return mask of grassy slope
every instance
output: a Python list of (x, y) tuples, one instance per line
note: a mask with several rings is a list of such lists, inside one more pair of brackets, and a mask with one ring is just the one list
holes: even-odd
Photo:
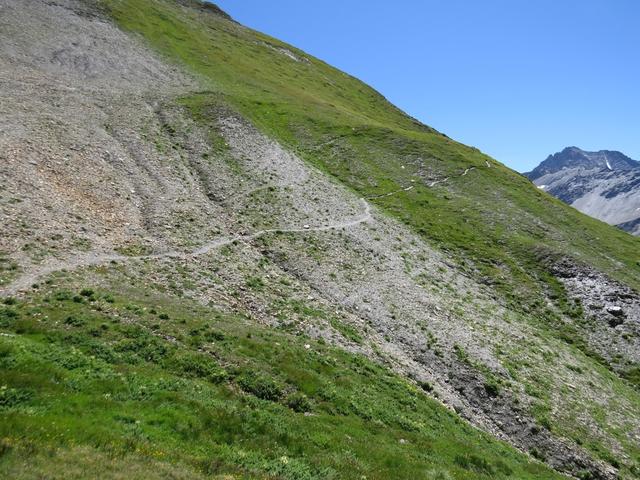
[(201, 475), (231, 475), (235, 478), (313, 479), (318, 478), (446, 478), (467, 479), (496, 478), (541, 479), (561, 478), (541, 465), (467, 425), (406, 381), (365, 359), (304, 338), (259, 327), (244, 317), (227, 315), (187, 302), (133, 289), (100, 292), (53, 289), (49, 293), (0, 307), (0, 476), (8, 478), (84, 478), (91, 477), (136, 478), (197, 478)]
[[(110, 12), (123, 28), (140, 34), (169, 60), (187, 66), (209, 84), (209, 90), (183, 100), (199, 121), (207, 122), (207, 111), (222, 98), (252, 120), (258, 127), (366, 198), (414, 185), (414, 189), (394, 196), (370, 199), (389, 214), (403, 221), (431, 243), (457, 257), (461, 268), (481, 282), (490, 284), (507, 304), (549, 335), (563, 338), (606, 365), (606, 361), (593, 354), (571, 323), (560, 318), (581, 318), (581, 309), (566, 298), (562, 285), (549, 273), (546, 262), (563, 254), (590, 264), (633, 287), (640, 288), (640, 240), (581, 213), (535, 187), (527, 179), (471, 147), (464, 146), (410, 118), (365, 84), (282, 42), (203, 11), (181, 6), (170, 0), (104, 0)], [(302, 59), (297, 62), (277, 50), (282, 47)], [(449, 179), (433, 187), (432, 181)], [(468, 167), (475, 167), (465, 175), (461, 175)]]
[[(463, 268), (483, 282), (490, 283), (514, 309), (520, 310), (544, 329), (561, 325), (560, 336), (575, 342), (576, 333), (570, 325), (558, 321), (558, 314), (581, 315), (564, 296), (561, 286), (544, 267), (544, 258), (567, 254), (591, 264), (636, 288), (640, 285), (637, 258), (639, 240), (580, 213), (534, 187), (528, 180), (474, 149), (457, 143), (408, 117), (365, 84), (294, 48), (201, 10), (185, 8), (169, 0), (105, 0), (112, 15), (124, 28), (139, 33), (168, 59), (189, 67), (209, 85), (209, 91), (184, 100), (198, 118), (206, 118), (206, 111), (222, 97), (262, 129), (365, 197), (373, 196), (413, 184), (415, 188), (405, 194), (372, 200), (423, 235), (425, 239), (456, 256)], [(295, 62), (276, 49), (285, 48), (303, 60)], [(433, 180), (450, 179), (436, 187), (427, 187)], [(547, 308), (548, 298), (555, 299), (555, 308)], [(465, 176), (460, 175), (467, 167), (476, 167)]]
[[(413, 179), (417, 187), (403, 195), (375, 200), (384, 209), (413, 227), (431, 241), (461, 257), (476, 274), (495, 284), (510, 297), (535, 309), (540, 304), (542, 291), (548, 288), (549, 278), (538, 257), (557, 253), (568, 254), (590, 263), (637, 288), (640, 284), (638, 257), (639, 240), (580, 213), (534, 187), (527, 179), (474, 149), (457, 143), (408, 117), (365, 84), (288, 45), (205, 12), (186, 8), (166, 0), (106, 0), (112, 14), (124, 28), (140, 33), (155, 47), (169, 58), (184, 64), (210, 82), (211, 90), (221, 94), (265, 131), (297, 151), (306, 159), (335, 176), (363, 196), (371, 196), (409, 185)], [(202, 95), (192, 100), (205, 110), (211, 101), (210, 96)], [(306, 60), (295, 62), (276, 49), (284, 48)], [(451, 177), (447, 184), (428, 189), (430, 181)], [(462, 178), (461, 173), (470, 166), (477, 167)]]
[[(140, 478), (191, 478), (203, 474), (233, 474), (240, 478), (419, 478), (556, 478), (555, 474), (463, 423), (399, 378), (364, 360), (291, 335), (263, 330), (242, 317), (231, 318), (191, 304), (148, 296), (146, 292), (119, 290), (111, 303), (106, 291), (74, 302), (69, 295), (46, 295), (3, 309), (0, 339), (0, 416), (0, 451), (5, 454), (0, 469), (4, 476), (33, 478), (56, 471), (70, 478), (79, 463), (114, 479), (122, 469)], [(364, 84), (314, 59), (297, 63), (266, 45), (283, 46), (280, 42), (201, 11), (185, 9), (168, 0), (105, 0), (105, 4), (124, 27), (141, 34), (160, 51), (203, 76), (211, 91), (183, 100), (198, 116), (223, 97), (266, 131), (364, 196), (390, 191), (417, 179), (416, 188), (406, 194), (374, 201), (444, 249), (452, 251), (471, 272), (498, 284), (507, 297), (517, 299), (527, 289), (530, 309), (536, 307), (542, 289), (558, 288), (537, 261), (537, 252), (552, 250), (577, 254), (635, 286), (637, 282), (636, 239), (578, 213), (532, 187), (528, 181), (471, 148), (460, 145), (409, 118)], [(311, 418), (295, 411), (286, 404), (302, 391), (310, 400)], [(426, 188), (419, 183), (455, 175), (444, 187)], [(275, 401), (257, 398), (273, 390), (271, 382), (281, 387)], [(198, 352), (197, 347), (213, 343), (213, 357)], [(458, 175), (471, 164), (478, 168), (462, 178)], [(249, 372), (258, 372), (263, 382), (253, 382)], [(169, 319), (157, 318), (160, 312), (168, 312)], [(488, 160), (494, 168), (482, 168)]]

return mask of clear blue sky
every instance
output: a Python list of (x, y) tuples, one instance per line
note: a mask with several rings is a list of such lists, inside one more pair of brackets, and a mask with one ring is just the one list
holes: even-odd
[(213, 0), (241, 23), (290, 43), (367, 82), (406, 112), (461, 142), (475, 146), (517, 170), (524, 171), (532, 168), (549, 154), (572, 144), (588, 150), (610, 149), (621, 151), (640, 161), (640, 0), (345, 0)]

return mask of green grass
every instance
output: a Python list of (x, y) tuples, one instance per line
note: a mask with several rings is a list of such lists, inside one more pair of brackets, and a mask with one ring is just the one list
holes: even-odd
[(4, 305), (0, 313), (0, 474), (6, 478), (81, 478), (80, 464), (86, 477), (119, 478), (119, 467), (131, 472), (131, 478), (194, 478), (229, 474), (233, 478), (326, 479), (451, 478), (455, 479), (510, 478), (527, 479), (562, 478), (542, 465), (463, 422), (415, 386), (371, 361), (302, 337), (266, 329), (241, 316), (228, 315), (184, 301), (134, 290), (114, 292), (93, 288), (75, 292), (60, 290)]
[[(209, 90), (182, 100), (197, 120), (210, 126), (221, 103), (238, 110), (265, 132), (279, 140), (307, 160), (366, 197), (398, 189), (415, 181), (415, 188), (403, 194), (374, 200), (383, 210), (403, 221), (430, 242), (449, 252), (481, 281), (491, 284), (519, 309), (532, 311), (538, 308), (551, 280), (543, 260), (558, 255), (568, 255), (592, 264), (634, 287), (640, 287), (639, 240), (627, 234), (581, 214), (533, 186), (528, 180), (473, 148), (462, 145), (407, 116), (365, 84), (294, 48), (267, 36), (234, 24), (217, 15), (182, 7), (169, 0), (104, 0), (111, 14), (126, 29), (139, 33), (169, 60), (186, 66), (209, 82)], [(295, 62), (272, 47), (285, 48), (306, 60)], [(429, 188), (430, 181), (450, 177), (448, 183)], [(463, 177), (459, 175), (469, 166), (477, 167)]]
[(19, 271), (19, 267), (17, 263), (11, 260), (7, 257), (6, 253), (0, 250), (0, 286), (8, 284), (18, 275)]
[[(127, 478), (313, 478), (404, 479), (561, 478), (545, 467), (465, 423), (425, 394), (433, 389), (427, 384), (417, 387), (375, 363), (283, 330), (268, 330), (247, 319), (143, 291), (102, 291), (95, 287), (84, 291), (54, 292), (0, 307), (0, 475), (10, 478), (122, 478), (122, 471), (131, 472)], [(228, 149), (214, 122), (224, 108), (240, 112), (262, 130), (363, 197), (371, 197), (413, 184), (415, 188), (399, 195), (369, 200), (457, 260), (460, 270), (493, 287), (505, 303), (551, 338), (564, 337), (582, 361), (580, 369), (600, 368), (593, 358), (582, 359), (587, 347), (559, 317), (579, 318), (582, 314), (544, 264), (559, 255), (572, 255), (637, 288), (640, 284), (637, 239), (579, 213), (532, 186), (528, 180), (472, 148), (460, 144), (405, 115), (369, 87), (294, 48), (205, 11), (186, 8), (171, 0), (102, 0), (103, 5), (123, 28), (140, 35), (168, 60), (195, 71), (203, 81), (202, 91), (176, 100), (210, 131), (212, 153), (225, 156)], [(285, 300), (282, 306), (291, 318), (326, 321), (350, 342), (364, 343), (362, 332), (303, 303)], [(532, 413), (561, 433), (579, 434), (571, 423), (550, 424), (550, 400), (534, 375), (524, 383), (539, 397)], [(250, 276), (244, 286), (256, 294), (267, 288), (261, 276)], [(486, 392), (496, 395), (509, 387), (487, 375)], [(128, 256), (146, 253), (144, 245), (129, 245), (119, 250)], [(589, 449), (602, 457), (610, 453), (585, 434)], [(16, 275), (9, 263), (0, 269), (0, 285)], [(296, 62), (276, 51), (285, 47), (305, 60)], [(600, 374), (615, 386), (622, 380), (605, 371)], [(637, 368), (623, 374), (637, 385)], [(431, 188), (430, 182), (448, 177), (448, 181)], [(466, 351), (458, 349), (459, 361), (466, 361)], [(463, 177), (459, 174), (472, 165), (476, 168)]]
[[(124, 29), (140, 35), (167, 60), (188, 68), (203, 80), (202, 91), (179, 100), (195, 120), (212, 131), (212, 143), (224, 151), (215, 122), (225, 108), (239, 112), (267, 134), (363, 197), (372, 197), (414, 184), (414, 189), (394, 196), (370, 199), (384, 212), (404, 223), (424, 239), (456, 260), (461, 271), (491, 288), (508, 308), (519, 313), (545, 337), (565, 339), (568, 349), (577, 348), (595, 364), (607, 362), (592, 351), (571, 322), (584, 316), (579, 306), (570, 301), (560, 282), (550, 274), (547, 264), (564, 255), (589, 264), (636, 289), (640, 287), (640, 241), (620, 230), (583, 215), (538, 189), (522, 176), (471, 147), (462, 145), (407, 116), (365, 84), (282, 42), (228, 21), (219, 16), (180, 6), (169, 0), (103, 0), (108, 11)], [(336, 323), (332, 326), (353, 341), (358, 341), (350, 327)], [(296, 62), (276, 50), (284, 47), (303, 60)], [(635, 369), (622, 374), (631, 382), (636, 381)], [(543, 420), (547, 419), (547, 411), (533, 411)], [(558, 430), (571, 431), (572, 425), (559, 426)], [(430, 187), (432, 182), (447, 178), (446, 182)], [(261, 288), (257, 282), (250, 281), (252, 289)], [(475, 168), (462, 177), (462, 172), (471, 166)]]

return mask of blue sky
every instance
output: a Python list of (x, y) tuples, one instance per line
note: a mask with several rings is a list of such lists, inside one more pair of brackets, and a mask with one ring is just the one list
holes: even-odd
[(242, 23), (292, 44), (367, 82), (406, 112), (461, 142), (475, 146), (517, 170), (524, 171), (532, 168), (549, 154), (572, 144), (588, 150), (610, 149), (619, 150), (636, 159), (640, 159), (640, 1), (630, 0), (339, 0), (216, 0), (217, 4)]

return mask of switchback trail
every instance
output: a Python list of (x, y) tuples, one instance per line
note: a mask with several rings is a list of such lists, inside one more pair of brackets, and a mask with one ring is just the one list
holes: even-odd
[(388, 197), (396, 194), (399, 193), (412, 190), (414, 187), (414, 185), (412, 185), (410, 186), (393, 191), (383, 194), (370, 196), (366, 198), (369, 199), (374, 199)]
[[(371, 205), (362, 197), (360, 200), (364, 208), (363, 213), (353, 219), (320, 226), (305, 225), (301, 227), (289, 228), (277, 228), (260, 230), (250, 234), (218, 238), (202, 245), (190, 251), (175, 250), (153, 254), (136, 256), (129, 256), (112, 253), (103, 253), (93, 252), (77, 255), (73, 258), (64, 260), (55, 259), (40, 265), (33, 266), (10, 284), (4, 287), (0, 287), (0, 297), (6, 297), (26, 289), (43, 278), (55, 272), (62, 271), (71, 271), (86, 267), (102, 265), (113, 261), (150, 260), (167, 258), (186, 259), (204, 255), (211, 251), (236, 242), (246, 242), (270, 233), (293, 233), (318, 232), (351, 227), (368, 221), (372, 218), (371, 213)], [(367, 197), (367, 199), (374, 199), (387, 197), (412, 190), (414, 185), (403, 188), (379, 195)], [(430, 187), (448, 181), (450, 177), (445, 177), (444, 179), (431, 182)], [(467, 167), (460, 176), (465, 176), (476, 167)]]
[[(411, 185), (406, 187), (383, 194), (370, 196), (366, 199), (375, 199), (388, 197), (394, 195), (398, 193), (409, 191), (413, 189), (416, 185)], [(445, 183), (452, 177), (445, 177), (439, 180), (435, 180), (428, 184), (429, 187), (433, 187), (439, 184)], [(464, 177), (471, 171), (475, 170), (477, 168), (474, 166), (470, 166), (465, 169), (460, 175), (460, 177)], [(487, 168), (491, 168), (490, 164), (486, 161), (485, 161)]]
[(59, 271), (71, 271), (85, 267), (103, 265), (114, 261), (151, 260), (167, 258), (186, 259), (204, 255), (211, 251), (236, 242), (246, 242), (270, 233), (292, 233), (319, 232), (352, 227), (368, 221), (372, 218), (371, 211), (371, 205), (363, 199), (359, 199), (364, 207), (363, 213), (352, 219), (320, 226), (307, 226), (288, 228), (277, 228), (260, 230), (250, 234), (219, 238), (206, 243), (189, 252), (175, 250), (153, 254), (136, 256), (129, 256), (118, 254), (92, 252), (78, 255), (71, 259), (61, 260), (56, 259), (33, 267), (7, 286), (0, 289), (0, 297), (6, 297), (28, 288), (46, 276)]

